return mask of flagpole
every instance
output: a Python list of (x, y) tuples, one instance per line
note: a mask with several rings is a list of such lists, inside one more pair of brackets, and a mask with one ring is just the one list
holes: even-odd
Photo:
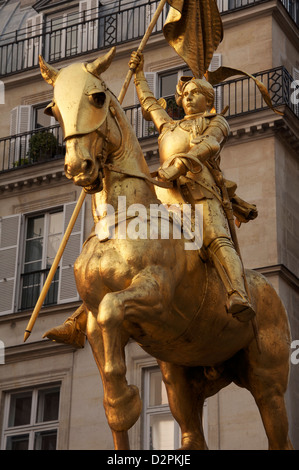
[[(34, 309), (24, 333), (24, 342), (27, 340), (31, 333), (50, 286), (61, 259), (62, 255), (83, 204), (86, 194), (83, 188), (80, 195), (73, 213), (54, 260)], [(142, 39), (137, 51), (142, 53), (147, 42), (165, 5), (168, 0), (161, 0), (143, 38)], [(134, 69), (129, 69), (126, 78), (119, 95), (118, 100), (122, 105), (122, 103), (134, 72)]]
[[(151, 34), (163, 9), (167, 1), (168, 0), (161, 0), (155, 12), (144, 36), (137, 50), (137, 52), (142, 53)], [(124, 83), (118, 98), (119, 102), (122, 104), (125, 95), (130, 83), (132, 77), (134, 73), (134, 69), (130, 68), (128, 72)]]

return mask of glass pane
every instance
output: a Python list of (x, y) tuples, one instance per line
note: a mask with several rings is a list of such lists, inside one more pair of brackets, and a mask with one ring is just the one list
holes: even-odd
[(160, 93), (161, 97), (163, 97), (175, 94), (177, 82), (177, 76), (178, 78), (177, 72), (169, 74), (160, 76)]
[(59, 235), (52, 235), (48, 237), (47, 256), (47, 267), (50, 267), (56, 255), (60, 245), (61, 239), (61, 234), (57, 234)]
[(28, 392), (25, 392), (11, 395), (9, 417), (9, 422), (7, 426), (12, 427), (30, 424), (31, 409), (32, 395), (32, 391)]
[(62, 232), (63, 214), (62, 210), (61, 212), (57, 212), (50, 214), (49, 215), (49, 235), (56, 234), (58, 234)]
[(27, 231), (27, 236), (26, 238), (28, 239), (36, 237), (43, 237), (44, 233), (44, 217), (42, 214), (41, 216), (29, 218), (28, 220)]
[[(49, 305), (57, 303), (58, 294), (59, 282), (59, 267), (58, 267), (55, 273), (53, 280), (51, 284), (44, 302), (45, 305)], [(49, 272), (49, 270), (48, 269), (45, 273), (44, 278), (44, 283)], [(50, 263), (52, 264), (53, 259)]]
[[(25, 263), (24, 268), (24, 274), (29, 273), (35, 272), (36, 271), (40, 271), (42, 268), (42, 264), (41, 260), (37, 261), (36, 261)], [(38, 276), (41, 276), (39, 275), (41, 274), (37, 273)], [(23, 283), (23, 285), (26, 285), (24, 282)], [(28, 286), (28, 283), (27, 284)]]
[(38, 128), (48, 127), (51, 126), (51, 117), (45, 114), (44, 111), (44, 107), (42, 108), (36, 108), (35, 111), (35, 117), (36, 123), (35, 121), (35, 126), (36, 130)]
[(7, 438), (6, 449), (7, 450), (28, 450), (29, 440), (29, 434), (25, 434), (25, 435), (14, 436), (10, 436)]
[(54, 388), (45, 390), (39, 390), (38, 395), (37, 422), (43, 422), (57, 420), (59, 412), (59, 401), (60, 391), (58, 386)]
[(150, 416), (150, 450), (174, 450), (174, 420), (171, 414), (167, 413), (162, 415), (156, 414)]
[(40, 260), (42, 259), (43, 245), (43, 239), (41, 238), (36, 238), (38, 239), (27, 240), (26, 244), (25, 261), (26, 262)]
[(164, 384), (162, 380), (162, 376), (160, 371), (155, 371), (150, 373), (150, 381), (149, 402), (149, 406), (155, 406), (164, 404), (168, 404), (168, 401), (166, 389)]
[(57, 434), (57, 430), (50, 430), (52, 431), (36, 432), (35, 437), (34, 450), (56, 450)]

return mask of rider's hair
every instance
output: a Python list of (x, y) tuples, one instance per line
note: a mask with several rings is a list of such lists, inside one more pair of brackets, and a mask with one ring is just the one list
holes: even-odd
[(215, 94), (213, 86), (205, 79), (196, 79), (191, 77), (183, 76), (180, 80), (176, 88), (176, 95), (175, 97), (177, 105), (182, 107), (183, 92), (186, 86), (191, 82), (195, 84), (202, 94), (206, 97), (209, 109), (211, 109), (214, 104)]

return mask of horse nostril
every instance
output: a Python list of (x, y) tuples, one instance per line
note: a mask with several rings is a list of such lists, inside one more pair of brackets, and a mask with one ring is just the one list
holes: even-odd
[(85, 159), (82, 165), (82, 170), (87, 173), (91, 173), (93, 169), (93, 165), (92, 160), (88, 159)]
[(69, 173), (69, 166), (70, 165), (66, 164), (64, 166), (64, 171), (66, 175), (69, 175), (70, 171)]

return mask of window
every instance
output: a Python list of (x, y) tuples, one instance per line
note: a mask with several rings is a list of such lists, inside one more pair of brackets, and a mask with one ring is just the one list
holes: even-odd
[(59, 422), (60, 385), (56, 385), (10, 392), (6, 396), (5, 403), (2, 448), (6, 450), (55, 450), (57, 447), (57, 442)]
[(174, 96), (176, 91), (176, 87), (179, 81), (182, 76), (193, 76), (191, 70), (187, 68), (182, 69), (160, 73), (158, 76), (159, 88), (159, 96), (165, 98), (167, 103), (167, 107), (166, 109), (171, 118), (176, 119), (182, 119), (184, 116), (184, 112), (182, 108), (177, 106)]
[[(8, 216), (0, 218), (0, 255), (1, 259), (0, 268), (0, 315), (12, 313), (19, 309), (25, 309), (34, 306), (60, 245), (61, 235), (66, 231), (77, 202), (69, 202), (60, 207), (56, 207), (43, 212), (33, 214)], [(45, 300), (44, 305), (77, 301), (79, 298), (74, 277), (74, 264), (81, 251), (83, 241), (85, 204), (84, 203), (71, 233), (61, 259), (60, 263)]]
[[(62, 211), (48, 213), (28, 218), (27, 223), (25, 245), (25, 252), (22, 277), (21, 309), (34, 307), (51, 266), (59, 247), (62, 235), (63, 215)], [(59, 275), (59, 267), (58, 267), (51, 285), (45, 300), (45, 305), (57, 303)]]
[(49, 57), (50, 61), (58, 60), (62, 57), (69, 56), (77, 53), (78, 41), (78, 33), (79, 11), (69, 11), (63, 14), (60, 12), (47, 21), (46, 31), (50, 33), (46, 36), (49, 42), (48, 47), (50, 52)]
[(144, 370), (144, 395), (143, 400), (144, 404), (143, 417), (143, 448), (149, 450), (171, 450), (179, 448), (180, 444), (180, 430), (178, 425), (172, 416), (169, 408), (167, 395), (165, 386), (162, 380), (162, 376), (159, 368), (155, 367), (156, 368), (148, 368)]
[(68, 57), (82, 52), (94, 50), (98, 48), (98, 8), (99, 4), (98, 0), (86, 0), (79, 2), (79, 8), (75, 9), (69, 9), (68, 11), (56, 13), (47, 19), (46, 26), (46, 48), (49, 52), (48, 60), (53, 61), (58, 60), (63, 57)]
[[(179, 449), (181, 444), (181, 432), (178, 424), (172, 416), (168, 403), (168, 399), (166, 389), (162, 379), (161, 370), (157, 367), (148, 367), (143, 369), (143, 449), (148, 450), (170, 450)], [(202, 423), (206, 442), (208, 445), (208, 401), (205, 400), (203, 408)]]
[(33, 111), (33, 129), (38, 129), (52, 126), (56, 123), (55, 118), (52, 117), (45, 114), (44, 111), (47, 105), (48, 105), (48, 101), (47, 103), (38, 104), (37, 106), (34, 106)]

